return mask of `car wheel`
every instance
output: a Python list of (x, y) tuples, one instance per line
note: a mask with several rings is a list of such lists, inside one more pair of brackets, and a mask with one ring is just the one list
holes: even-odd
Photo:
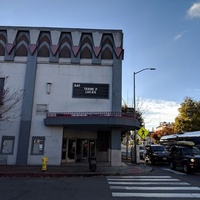
[(185, 164), (184, 163), (183, 168), (184, 173), (189, 173), (190, 171), (190, 170), (187, 164)]
[(175, 163), (171, 161), (170, 164), (170, 168), (172, 169), (176, 169)]

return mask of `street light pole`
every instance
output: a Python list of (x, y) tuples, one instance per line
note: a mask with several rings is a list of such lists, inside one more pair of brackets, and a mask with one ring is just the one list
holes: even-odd
[[(133, 73), (133, 93), (134, 107), (134, 118), (136, 118), (136, 103), (135, 88), (135, 75), (143, 71), (148, 70), (156, 70), (156, 68), (145, 68), (143, 69)], [(134, 144), (135, 142), (134, 147), (134, 160), (136, 164), (137, 162), (137, 154), (136, 141), (137, 137), (136, 130), (134, 130)]]

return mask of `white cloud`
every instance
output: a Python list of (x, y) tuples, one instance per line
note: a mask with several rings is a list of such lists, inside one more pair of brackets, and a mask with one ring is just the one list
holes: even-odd
[(183, 31), (175, 36), (174, 39), (176, 41), (180, 39), (182, 37), (183, 37), (184, 34), (190, 31), (184, 31), (186, 30)]
[(179, 34), (175, 36), (174, 39), (175, 40), (179, 40), (182, 36), (182, 34)]
[(160, 122), (174, 122), (176, 117), (178, 116), (178, 109), (180, 106), (180, 104), (176, 102), (172, 101), (168, 101), (151, 99), (142, 99), (142, 108), (139, 108), (142, 110), (144, 106), (146, 112), (144, 115), (145, 127), (149, 130), (151, 131), (152, 129), (156, 130), (154, 129), (159, 126)]
[(187, 17), (191, 19), (196, 18), (200, 18), (200, 3), (194, 3), (189, 9), (187, 12)]

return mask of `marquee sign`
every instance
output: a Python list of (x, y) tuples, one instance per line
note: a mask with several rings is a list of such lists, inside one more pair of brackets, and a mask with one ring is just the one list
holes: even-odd
[(81, 83), (73, 83), (73, 98), (86, 98), (103, 99), (108, 99), (109, 97), (109, 84), (99, 84)]

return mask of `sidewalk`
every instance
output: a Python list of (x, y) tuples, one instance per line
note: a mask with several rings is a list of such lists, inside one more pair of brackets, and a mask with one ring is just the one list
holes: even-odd
[(131, 162), (131, 161), (127, 160), (123, 160), (122, 165), (123, 166), (116, 167), (112, 167), (108, 166), (108, 163), (97, 163), (97, 168), (95, 172), (91, 172), (89, 169), (89, 165), (88, 163), (82, 164), (84, 163), (79, 163), (69, 164), (58, 166), (47, 166), (47, 171), (43, 172), (41, 166), (9, 166), (3, 165), (5, 166), (0, 166), (0, 177), (62, 177), (83, 176), (106, 176), (127, 175), (136, 175), (150, 172), (152, 169), (152, 167), (143, 163), (137, 164)]

